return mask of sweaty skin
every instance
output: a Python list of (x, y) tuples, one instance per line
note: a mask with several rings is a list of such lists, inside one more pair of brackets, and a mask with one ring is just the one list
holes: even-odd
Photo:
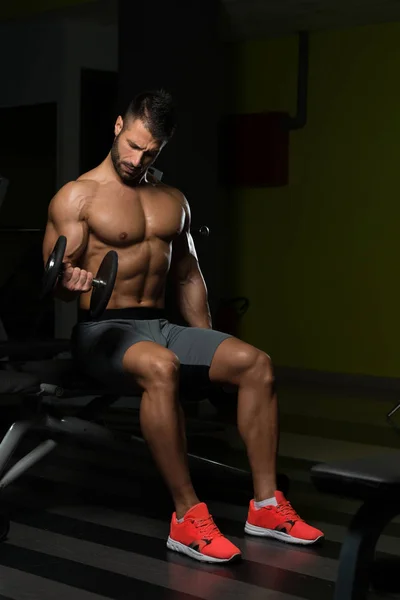
[[(90, 305), (91, 281), (106, 253), (112, 249), (117, 251), (119, 262), (117, 277), (113, 293), (107, 308), (114, 309), (132, 307), (164, 307), (167, 274), (172, 269), (178, 284), (179, 303), (182, 314), (191, 326), (211, 327), (206, 286), (199, 266), (195, 248), (190, 231), (190, 207), (184, 195), (176, 189), (158, 182), (132, 181), (122, 175), (122, 180), (114, 167), (110, 154), (99, 166), (64, 186), (51, 201), (48, 212), (48, 220), (43, 246), (43, 256), (46, 261), (59, 235), (66, 235), (67, 247), (64, 259), (68, 273), (63, 279), (62, 284), (70, 277), (75, 266), (74, 277), (87, 282), (81, 289), (66, 290), (64, 285), (59, 286), (58, 295), (65, 300), (73, 300), (80, 292), (80, 307), (87, 310)], [(140, 123), (135, 122), (128, 132), (129, 140), (138, 138), (142, 145), (157, 144)], [(124, 140), (118, 139), (119, 151)], [(194, 288), (197, 301), (192, 303)], [(135, 164), (135, 157), (131, 158), (129, 164)], [(188, 286), (192, 287), (191, 293), (187, 294)]]

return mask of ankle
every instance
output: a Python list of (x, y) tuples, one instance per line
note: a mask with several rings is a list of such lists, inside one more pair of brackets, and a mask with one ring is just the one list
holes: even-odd
[(183, 505), (177, 505), (176, 508), (175, 513), (176, 511), (176, 517), (178, 521), (181, 521), (189, 510), (199, 502), (192, 502), (194, 503)]
[(177, 520), (179, 520), (183, 519), (187, 512), (196, 505), (200, 502), (198, 498), (196, 496), (195, 498), (184, 500), (186, 501), (176, 501), (175, 504), (175, 509)]
[(259, 489), (255, 490), (254, 491), (254, 501), (257, 502), (261, 502), (265, 500), (275, 498), (276, 486), (266, 486)]
[(274, 506), (278, 506), (278, 503), (275, 497), (271, 497), (265, 499), (261, 501), (258, 501), (254, 500), (254, 506), (255, 510), (260, 510), (260, 509)]

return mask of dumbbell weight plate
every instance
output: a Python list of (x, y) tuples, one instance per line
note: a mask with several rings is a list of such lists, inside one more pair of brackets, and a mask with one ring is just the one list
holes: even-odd
[(100, 316), (106, 308), (111, 297), (114, 288), (118, 267), (118, 253), (112, 250), (106, 254), (101, 263), (98, 271), (93, 281), (93, 287), (90, 304), (90, 314), (92, 318), (96, 318)]
[(44, 299), (52, 293), (57, 282), (57, 280), (62, 270), (62, 265), (67, 243), (67, 240), (65, 236), (60, 236), (57, 241), (46, 263), (44, 274), (42, 280), (42, 285), (40, 297)]

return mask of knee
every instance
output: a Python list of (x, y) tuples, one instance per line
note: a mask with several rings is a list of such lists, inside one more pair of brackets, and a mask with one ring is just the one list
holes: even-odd
[(174, 353), (170, 352), (160, 356), (154, 356), (149, 359), (148, 371), (149, 375), (148, 379), (152, 386), (158, 386), (163, 387), (177, 384), (179, 376), (180, 364), (179, 360)]
[(273, 368), (272, 361), (269, 355), (259, 350), (255, 362), (255, 370), (259, 378), (268, 386), (272, 388), (274, 387), (275, 381), (274, 372)]
[(271, 389), (273, 389), (275, 380), (272, 362), (270, 356), (264, 352), (255, 348), (251, 348), (248, 352), (246, 363), (246, 368), (243, 373), (243, 377), (244, 381), (252, 385), (262, 385)]

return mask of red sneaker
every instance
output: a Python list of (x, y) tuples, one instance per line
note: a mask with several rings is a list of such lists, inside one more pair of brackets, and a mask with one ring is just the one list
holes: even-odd
[(215, 524), (212, 517), (209, 512), (205, 503), (199, 503), (193, 507), (185, 514), (184, 519), (180, 524), (177, 520), (176, 513), (173, 514), (170, 529), (170, 534), (167, 543), (167, 547), (171, 550), (185, 554), (195, 559), (203, 562), (220, 563), (225, 563), (233, 560), (239, 558), (241, 554), (240, 550), (224, 537)]
[(307, 524), (296, 512), (281, 492), (277, 491), (275, 497), (278, 503), (278, 506), (269, 505), (258, 510), (255, 509), (253, 499), (250, 503), (247, 521), (245, 527), (245, 532), (251, 535), (258, 536), (271, 537), (288, 543), (304, 545), (312, 544), (324, 537), (323, 532)]

